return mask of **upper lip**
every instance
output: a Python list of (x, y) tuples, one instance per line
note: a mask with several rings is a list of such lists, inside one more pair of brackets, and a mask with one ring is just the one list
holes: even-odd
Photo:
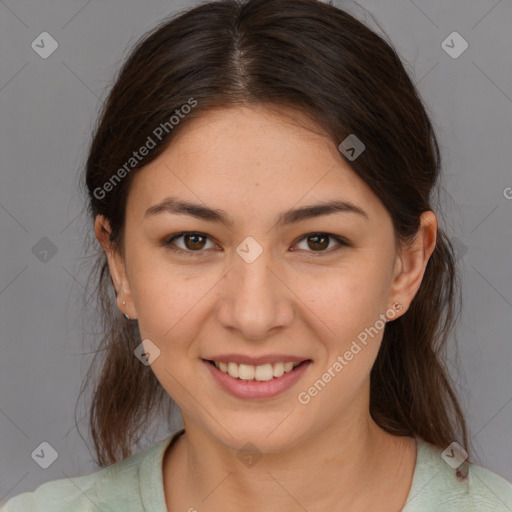
[(308, 360), (308, 358), (297, 356), (281, 354), (269, 354), (256, 357), (253, 357), (241, 354), (222, 354), (224, 355), (212, 356), (204, 359), (207, 360), (211, 360), (219, 362), (226, 362), (224, 363), (234, 362), (238, 364), (244, 364), (258, 366), (266, 363), (289, 362), (300, 362)]

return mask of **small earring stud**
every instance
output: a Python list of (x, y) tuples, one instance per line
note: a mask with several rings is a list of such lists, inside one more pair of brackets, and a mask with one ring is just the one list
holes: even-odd
[[(128, 314), (125, 313), (124, 315), (126, 318), (126, 319), (130, 320), (130, 316), (129, 318)], [(122, 304), (125, 305), (126, 305), (126, 301), (122, 301)]]
[(398, 311), (401, 311), (403, 309), (403, 305), (399, 304), (401, 303), (396, 302), (393, 304), (393, 308)]

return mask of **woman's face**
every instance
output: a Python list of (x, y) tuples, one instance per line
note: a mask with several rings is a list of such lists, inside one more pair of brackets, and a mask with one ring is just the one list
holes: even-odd
[[(185, 126), (166, 151), (134, 176), (127, 201), (124, 258), (109, 259), (118, 289), (120, 308), (138, 321), (141, 335), (152, 359), (155, 345), (161, 351), (149, 366), (166, 390), (180, 406), (186, 428), (205, 432), (227, 446), (238, 448), (250, 441), (263, 452), (277, 452), (327, 430), (338, 431), (342, 424), (368, 418), (369, 374), (381, 343), (385, 315), (397, 300), (407, 305), (407, 297), (399, 296), (400, 255), (396, 251), (391, 217), (378, 198), (347, 164), (330, 138), (259, 107), (214, 110)], [(234, 379), (206, 361), (241, 361), (245, 358), (259, 358), (257, 376), (268, 380), (272, 370), (279, 374), (284, 366), (265, 363), (310, 361), (281, 377), (265, 381)], [(355, 208), (339, 208), (327, 214), (310, 207), (345, 201)], [(253, 366), (228, 365), (249, 379)], [(197, 205), (173, 213), (171, 202)], [(307, 207), (306, 214), (291, 214)], [(296, 112), (298, 121), (308, 122)]]

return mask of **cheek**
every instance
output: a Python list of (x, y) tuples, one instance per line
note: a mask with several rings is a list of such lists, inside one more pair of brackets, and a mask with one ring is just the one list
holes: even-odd
[(309, 318), (317, 317), (317, 323), (328, 339), (335, 339), (342, 344), (350, 340), (367, 327), (373, 326), (380, 314), (385, 313), (387, 304), (388, 274), (374, 258), (356, 257), (335, 268), (312, 272), (300, 272), (294, 281), (294, 289), (303, 303), (308, 307), (304, 309)]
[(385, 323), (380, 316), (385, 313), (385, 293), (387, 282), (387, 275), (374, 264), (365, 264), (361, 258), (358, 264), (351, 265), (315, 280), (315, 287), (311, 286), (311, 280), (303, 277), (300, 282), (302, 293), (310, 311), (305, 313), (314, 325), (315, 335), (324, 352), (319, 361), (320, 365), (311, 379), (301, 387), (300, 404), (311, 401), (311, 414), (332, 419), (341, 411), (347, 408), (361, 392), (362, 388), (367, 384), (371, 369), (377, 356), (385, 327)]
[[(201, 325), (204, 321), (202, 312), (214, 285), (218, 281), (218, 277), (206, 272), (197, 279), (197, 270), (193, 275), (183, 266), (173, 266), (162, 260), (153, 258), (151, 264), (145, 263), (144, 257), (134, 258), (133, 272), (134, 278), (132, 286), (132, 295), (137, 312), (139, 328), (142, 337), (152, 339), (162, 349), (166, 349), (171, 346), (186, 345), (196, 337)], [(173, 339), (172, 345), (168, 342)]]

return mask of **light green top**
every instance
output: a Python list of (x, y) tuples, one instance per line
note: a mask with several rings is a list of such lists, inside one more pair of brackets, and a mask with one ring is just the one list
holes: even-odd
[[(90, 511), (113, 512), (167, 512), (164, 495), (162, 465), (165, 449), (185, 430), (181, 429), (172, 435), (155, 443), (145, 452), (131, 456), (117, 463), (83, 476), (54, 480), (40, 485), (35, 491), (19, 494), (0, 506), (0, 512), (81, 512)], [(441, 458), (442, 450), (417, 437), (417, 458), (410, 492), (403, 512), (512, 512), (512, 484), (486, 468), (473, 464), (465, 465), (469, 468), (466, 479), (458, 479), (456, 471)]]

